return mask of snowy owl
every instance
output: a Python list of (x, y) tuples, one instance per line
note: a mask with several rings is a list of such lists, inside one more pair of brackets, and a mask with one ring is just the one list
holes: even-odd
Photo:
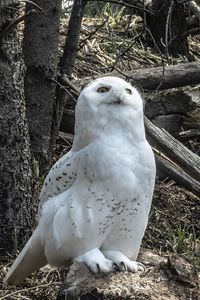
[(74, 142), (71, 151), (58, 160), (52, 168), (46, 178), (40, 195), (41, 211), (38, 225), (33, 234), (9, 270), (5, 280), (9, 284), (17, 284), (34, 271), (48, 264), (54, 267), (66, 266), (74, 261), (83, 262), (95, 273), (101, 272), (106, 273), (111, 272), (115, 268), (136, 272), (142, 268), (141, 264), (136, 261), (143, 236), (147, 225), (155, 179), (155, 164), (153, 152), (145, 136), (143, 117), (143, 102), (137, 90), (124, 80), (116, 77), (103, 77), (93, 81), (84, 88), (79, 97), (75, 110), (76, 118)]

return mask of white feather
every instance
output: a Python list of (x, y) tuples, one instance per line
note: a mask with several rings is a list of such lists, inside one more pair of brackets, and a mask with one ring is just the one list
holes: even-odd
[[(55, 164), (49, 173), (46, 179), (40, 195), (41, 205), (41, 214), (37, 230), (47, 263), (53, 266), (64, 266), (72, 260), (84, 261), (93, 271), (111, 272), (113, 263), (118, 263), (122, 258), (127, 269), (135, 272), (142, 267), (136, 262), (131, 260), (136, 260), (144, 233), (147, 225), (155, 178), (155, 167), (154, 156), (145, 136), (143, 117), (143, 105), (142, 100), (136, 89), (122, 79), (111, 77), (104, 77), (94, 81), (81, 92), (76, 108), (76, 115), (75, 136), (72, 150)], [(29, 257), (29, 267), (27, 260), (19, 259), (14, 264), (26, 269), (32, 272), (34, 268), (32, 268), (33, 260)], [(9, 283), (16, 282), (13, 278), (20, 275), (16, 271), (16, 267), (12, 267), (6, 279)], [(26, 247), (31, 248), (32, 238)], [(24, 257), (24, 251), (19, 256)]]

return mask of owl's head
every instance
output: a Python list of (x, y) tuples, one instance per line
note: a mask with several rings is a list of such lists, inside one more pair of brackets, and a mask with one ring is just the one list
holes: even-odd
[(129, 83), (122, 79), (117, 77), (103, 77), (95, 80), (88, 84), (82, 91), (79, 97), (78, 105), (85, 106), (89, 109), (90, 108), (96, 110), (106, 109), (107, 110), (118, 110), (122, 106), (127, 106), (135, 110), (139, 110), (139, 111), (143, 109), (143, 103), (141, 98), (139, 94), (136, 89), (129, 84)]
[(105, 133), (108, 137), (111, 133), (118, 136), (119, 132), (124, 135), (129, 134), (133, 139), (137, 140), (144, 137), (143, 110), (143, 101), (136, 89), (127, 82), (122, 79), (115, 77), (102, 77), (93, 81), (84, 88), (80, 94), (76, 107), (75, 137), (74, 142), (73, 149), (79, 149), (90, 143), (92, 141), (98, 136)]

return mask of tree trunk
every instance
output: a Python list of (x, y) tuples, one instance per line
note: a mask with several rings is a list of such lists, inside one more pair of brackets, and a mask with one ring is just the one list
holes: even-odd
[[(149, 37), (151, 45), (152, 45), (156, 48), (159, 47), (160, 51), (164, 53), (168, 56), (171, 55), (177, 57), (180, 55), (189, 58), (189, 49), (187, 41), (187, 37), (184, 34), (187, 30), (186, 18), (183, 1), (163, 0), (152, 0), (152, 8), (155, 13), (154, 15), (147, 15), (147, 26), (149, 27), (153, 37)], [(155, 42), (157, 45), (156, 47)]]
[[(24, 57), (27, 70), (25, 78), (25, 92), (27, 112), (29, 130), (31, 145), (31, 149), (35, 158), (40, 162), (40, 166), (43, 170), (48, 161), (48, 156), (47, 158), (49, 148), (52, 123), (55, 101), (55, 83), (50, 79), (56, 79), (57, 75), (58, 55), (59, 19), (60, 21), (61, 0), (49, 1), (38, 0), (34, 2), (44, 10), (44, 14), (40, 13), (28, 16), (25, 20), (24, 43)], [(27, 3), (26, 8), (26, 12), (32, 9), (37, 9), (34, 5)]]
[(10, 252), (15, 252), (18, 247), (26, 241), (32, 230), (35, 218), (35, 213), (31, 199), (31, 181), (30, 158), (29, 140), (25, 112), (25, 105), (23, 89), (23, 80), (24, 66), (21, 57), (21, 48), (17, 34), (17, 30), (13, 29), (10, 33), (6, 27), (18, 16), (16, 12), (17, 6), (8, 1), (9, 5), (6, 6), (6, 0), (0, 7), (1, 18), (0, 19), (0, 30), (1, 34), (0, 47), (0, 159), (0, 244), (0, 258), (2, 259), (5, 253)]
[(67, 96), (71, 95), (71, 93), (67, 94), (66, 90), (62, 89), (63, 79), (67, 78), (71, 78), (76, 57), (78, 49), (79, 38), (81, 27), (84, 10), (88, 0), (74, 0), (71, 14), (68, 26), (66, 38), (63, 55), (60, 61), (60, 76), (58, 76), (59, 85), (57, 86), (56, 93), (56, 98), (54, 114), (53, 119), (51, 136), (50, 147), (50, 152), (52, 151), (55, 141), (60, 125), (63, 113), (64, 108), (67, 101)]

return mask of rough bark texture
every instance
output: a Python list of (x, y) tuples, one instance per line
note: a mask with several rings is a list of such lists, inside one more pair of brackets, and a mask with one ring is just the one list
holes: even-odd
[(152, 0), (152, 8), (156, 14), (152, 15), (148, 14), (147, 20), (147, 24), (150, 28), (152, 34), (155, 41), (152, 41), (152, 37), (150, 39), (155, 48), (155, 42), (159, 48), (163, 53), (177, 57), (180, 55), (185, 56), (189, 58), (189, 49), (187, 41), (187, 38), (184, 34), (187, 30), (186, 18), (183, 1), (161, 0)]
[[(40, 13), (32, 16), (28, 16), (25, 20), (24, 45), (24, 57), (27, 70), (25, 78), (25, 92), (27, 111), (28, 123), (31, 143), (31, 147), (33, 154), (37, 160), (39, 160), (42, 168), (44, 167), (47, 161), (47, 156), (50, 144), (50, 138), (55, 101), (55, 83), (50, 79), (55, 79), (57, 76), (58, 54), (59, 19), (60, 19), (61, 0), (38, 0), (34, 2), (44, 10), (44, 14)], [(26, 12), (36, 7), (27, 2), (26, 8)]]
[[(26, 241), (33, 227), (34, 219), (34, 205), (31, 201), (31, 180), (29, 140), (25, 112), (25, 104), (23, 90), (23, 80), (24, 66), (21, 57), (21, 47), (17, 35), (17, 30), (13, 28), (13, 31), (8, 34), (5, 33), (0, 45), (0, 188), (0, 259), (7, 252), (15, 252), (18, 247)], [(4, 2), (0, 8), (1, 19), (0, 17), (0, 32), (7, 27), (12, 20), (18, 17), (16, 14), (16, 6), (9, 2), (9, 9)]]
[[(71, 77), (75, 61), (78, 49), (78, 45), (80, 32), (84, 9), (87, 3), (87, 0), (74, 0), (74, 1), (70, 18), (68, 28), (64, 50), (63, 56), (60, 62), (60, 71), (61, 75), (58, 78), (59, 83), (62, 85), (62, 77), (66, 77), (70, 78)], [(53, 120), (52, 127), (50, 147), (50, 151), (52, 150), (60, 125), (63, 113), (64, 107), (67, 101), (67, 96), (69, 96), (64, 89), (62, 89), (58, 84), (56, 91), (56, 102)]]

